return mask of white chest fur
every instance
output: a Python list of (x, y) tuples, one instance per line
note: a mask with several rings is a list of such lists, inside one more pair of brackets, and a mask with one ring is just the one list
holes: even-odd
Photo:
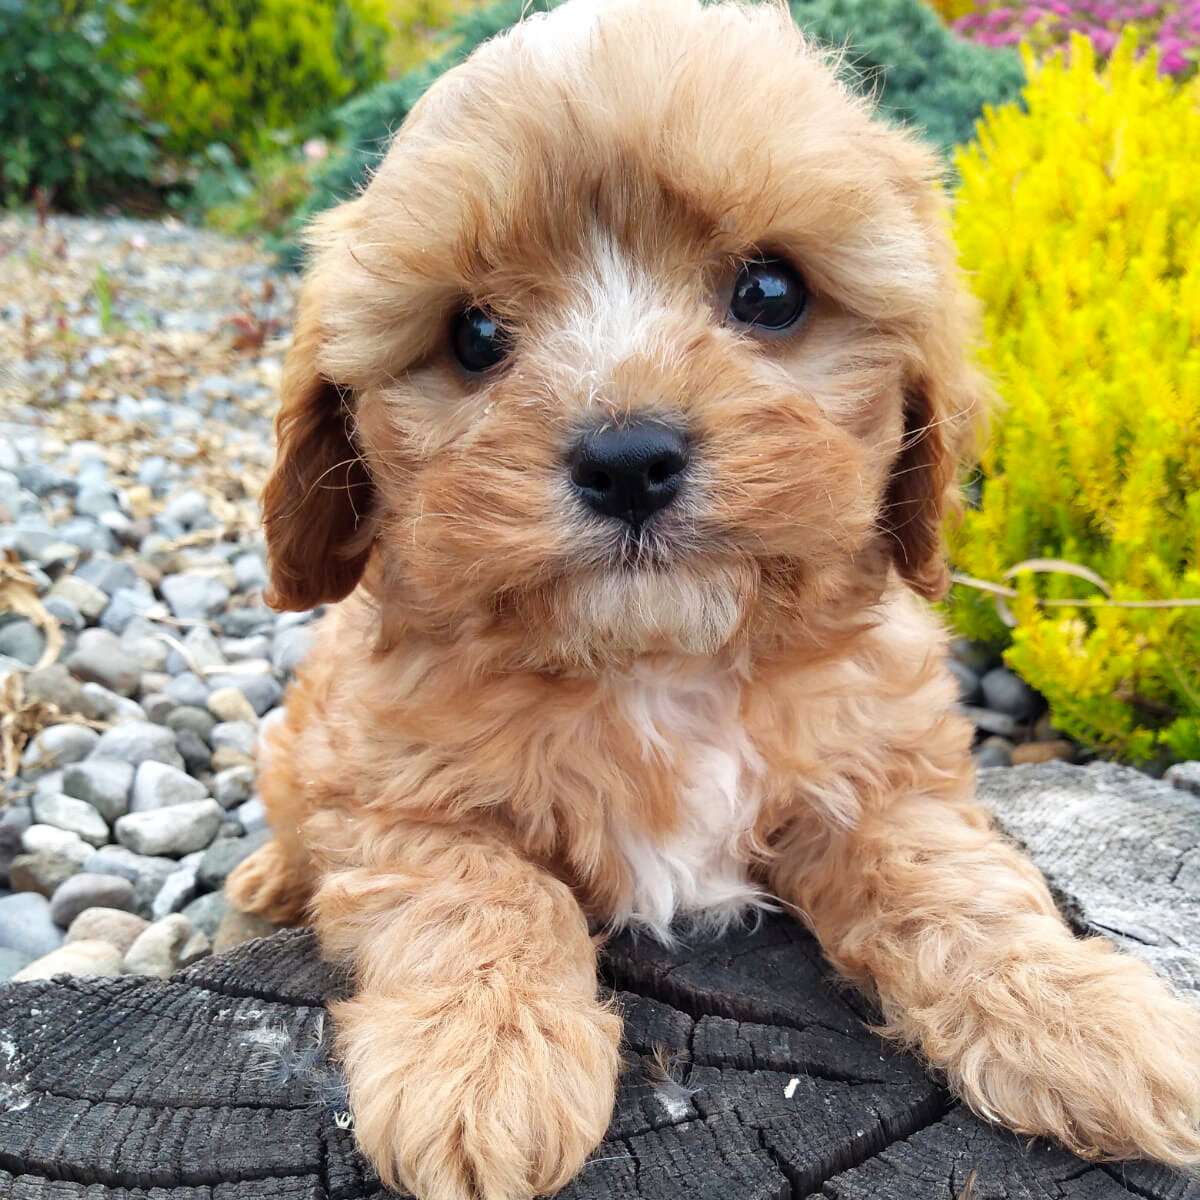
[(642, 926), (664, 941), (670, 941), (669, 927), (675, 916), (719, 928), (750, 906), (763, 903), (763, 895), (748, 879), (746, 843), (761, 802), (762, 764), (739, 719), (740, 680), (734, 673), (714, 669), (710, 672), (681, 674), (665, 669), (645, 672), (620, 681), (618, 693), (622, 710), (641, 740), (646, 758), (660, 757), (675, 765), (679, 777), (678, 822), (671, 834), (657, 839), (635, 825), (613, 831), (632, 875), (632, 890), (626, 911), (616, 914), (620, 922)]

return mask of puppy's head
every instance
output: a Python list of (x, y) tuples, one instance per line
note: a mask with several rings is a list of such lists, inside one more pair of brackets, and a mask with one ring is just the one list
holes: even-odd
[(946, 587), (939, 531), (982, 392), (966, 353), (971, 313), (958, 285), (931, 156), (911, 138), (878, 124), (796, 31), (783, 6), (700, 5), (694, 0), (574, 0), (490, 42), (439, 81), (415, 108), (363, 195), (319, 220), (278, 422), (279, 458), (264, 497), (274, 605), (299, 608), (344, 597), (367, 567), (385, 618), (444, 635), (469, 631), (518, 643), (531, 661), (593, 663), (664, 648), (702, 654), (757, 638), (794, 639), (844, 622), (879, 597), (891, 569), (926, 597)]

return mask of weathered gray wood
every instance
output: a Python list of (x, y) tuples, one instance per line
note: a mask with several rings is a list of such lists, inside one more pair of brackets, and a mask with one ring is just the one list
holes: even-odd
[[(986, 1125), (955, 1104), (920, 1065), (867, 1032), (863, 1001), (830, 979), (814, 941), (785, 916), (770, 916), (754, 931), (673, 951), (624, 936), (607, 947), (602, 974), (626, 1013), (627, 1064), (609, 1137), (562, 1195), (565, 1200), (803, 1200), (1043, 1200), (1200, 1200), (1200, 1182), (1149, 1164), (1093, 1165)], [(345, 982), (319, 960), (311, 933), (289, 932), (198, 964), (171, 979), (66, 980), (0, 987), (0, 1197), (33, 1200), (382, 1200), (384, 1193), (344, 1127), (340, 1080), (328, 1061), (324, 1000), (345, 991)], [(988, 774), (983, 796), (1047, 869), (1080, 927), (1101, 925), (1141, 932), (1132, 950), (1153, 955), (1181, 986), (1195, 986), (1200, 921), (1189, 930), (1174, 918), (1197, 900), (1192, 864), (1200, 834), (1196, 798), (1118, 771), (1053, 767)], [(1123, 894), (1122, 869), (1147, 903)]]

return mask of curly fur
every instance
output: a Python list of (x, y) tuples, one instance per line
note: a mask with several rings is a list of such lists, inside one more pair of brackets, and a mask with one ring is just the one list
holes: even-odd
[[(276, 837), (230, 876), (233, 901), (281, 920), (314, 919), (325, 951), (353, 967), (358, 991), (333, 1009), (358, 1140), (384, 1180), (429, 1200), (515, 1200), (564, 1185), (604, 1135), (619, 1063), (619, 1018), (597, 999), (593, 929), (633, 922), (669, 938), (672, 919), (721, 924), (774, 896), (805, 914), (836, 967), (877, 994), (891, 1035), (921, 1051), (980, 1113), (1088, 1154), (1200, 1160), (1200, 1019), (1137, 962), (1068, 932), (1036, 870), (995, 833), (972, 800), (971, 729), (956, 713), (940, 627), (919, 601), (946, 588), (940, 533), (987, 397), (969, 353), (976, 320), (958, 280), (933, 159), (913, 138), (879, 124), (790, 23), (784, 6), (665, 0), (576, 0), (487, 44), (429, 89), (362, 195), (319, 220), (278, 419), (279, 459), (263, 497), (274, 605), (297, 608), (335, 601), (270, 741), (262, 788)], [(580, 428), (650, 414), (686, 427), (693, 457), (680, 499), (656, 518), (629, 559), (613, 526), (586, 514), (570, 493), (563, 457)], [(787, 336), (759, 337), (724, 320), (738, 263), (761, 252), (788, 256), (814, 296), (806, 324)], [(448, 351), (447, 322), (465, 304), (485, 305), (512, 334), (511, 360), (477, 379), (456, 369)]]

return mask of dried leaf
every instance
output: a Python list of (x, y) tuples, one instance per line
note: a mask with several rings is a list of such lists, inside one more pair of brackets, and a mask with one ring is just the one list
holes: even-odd
[(6, 550), (4, 561), (0, 562), (0, 611), (13, 611), (27, 618), (42, 630), (46, 639), (45, 647), (35, 669), (47, 666), (56, 660), (66, 642), (59, 623), (40, 601), (36, 584), (24, 569), (14, 551)]

